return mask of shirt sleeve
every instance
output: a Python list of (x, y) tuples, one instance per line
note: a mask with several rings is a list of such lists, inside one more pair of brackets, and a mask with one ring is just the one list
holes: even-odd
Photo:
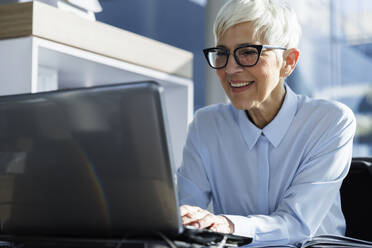
[(202, 158), (203, 154), (202, 150), (200, 146), (198, 130), (196, 125), (197, 119), (193, 119), (195, 120), (190, 124), (188, 132), (188, 136), (186, 142), (183, 152), (183, 159), (181, 167), (177, 170), (177, 181), (179, 200), (181, 206), (185, 204), (199, 207), (205, 209), (207, 208), (211, 198), (211, 190), (209, 182), (203, 164)]
[(329, 127), (328, 131), (320, 137), (316, 144), (306, 157), (299, 167), (295, 177), (291, 185), (286, 191), (276, 210), (271, 215), (251, 215), (247, 216), (229, 215), (224, 215), (233, 222), (235, 229), (235, 234), (245, 236), (253, 237), (254, 242), (251, 245), (262, 245), (295, 243), (310, 237), (314, 236), (316, 232), (332, 206), (339, 196), (339, 190), (343, 180), (347, 174), (349, 169), (352, 156), (352, 144), (356, 126), (354, 114), (348, 109), (342, 118), (335, 119), (333, 127)]

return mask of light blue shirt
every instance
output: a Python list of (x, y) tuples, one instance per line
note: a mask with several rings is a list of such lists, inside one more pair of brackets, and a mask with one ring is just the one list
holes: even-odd
[(356, 126), (355, 118), (351, 110), (341, 103), (310, 98), (296, 94), (286, 85), (286, 96), (279, 112), (268, 125), (260, 129), (250, 122), (243, 110), (237, 110), (230, 104), (221, 104), (209, 106), (197, 111), (189, 128), (188, 135), (183, 154), (183, 162), (177, 173), (180, 203), (197, 206), (206, 209), (212, 199), (214, 213), (226, 215), (233, 223), (235, 230), (234, 234), (252, 237), (254, 245), (293, 244), (318, 234), (330, 234), (345, 235), (345, 220), (341, 210), (339, 189), (349, 169), (352, 155), (352, 144)]

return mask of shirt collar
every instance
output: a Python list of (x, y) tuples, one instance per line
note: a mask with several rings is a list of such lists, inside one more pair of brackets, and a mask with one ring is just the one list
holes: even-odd
[(262, 130), (257, 127), (248, 119), (244, 110), (237, 110), (237, 121), (249, 150), (251, 150), (258, 140), (260, 135), (264, 134), (274, 147), (278, 146), (286, 133), (294, 117), (297, 110), (297, 101), (296, 94), (291, 90), (289, 86), (285, 85), (286, 93), (283, 103), (279, 111), (273, 120), (266, 126)]

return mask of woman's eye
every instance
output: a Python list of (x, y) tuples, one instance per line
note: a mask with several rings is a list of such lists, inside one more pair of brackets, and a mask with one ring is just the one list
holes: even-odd
[(215, 50), (214, 52), (216, 56), (221, 57), (222, 56), (226, 56), (227, 54), (225, 51), (221, 50)]
[(239, 51), (239, 55), (244, 56), (256, 55), (258, 53), (256, 51), (252, 50), (244, 50), (240, 52)]
[(216, 55), (217, 56), (226, 56), (226, 53), (221, 52), (217, 52)]

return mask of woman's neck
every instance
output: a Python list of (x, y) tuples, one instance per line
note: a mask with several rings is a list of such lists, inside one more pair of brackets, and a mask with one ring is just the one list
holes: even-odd
[(279, 111), (283, 103), (285, 96), (286, 92), (283, 84), (279, 83), (277, 87), (272, 91), (272, 93), (264, 103), (257, 107), (254, 107), (250, 109), (245, 111), (247, 116), (253, 124), (257, 126), (258, 128), (262, 129), (273, 120)]

